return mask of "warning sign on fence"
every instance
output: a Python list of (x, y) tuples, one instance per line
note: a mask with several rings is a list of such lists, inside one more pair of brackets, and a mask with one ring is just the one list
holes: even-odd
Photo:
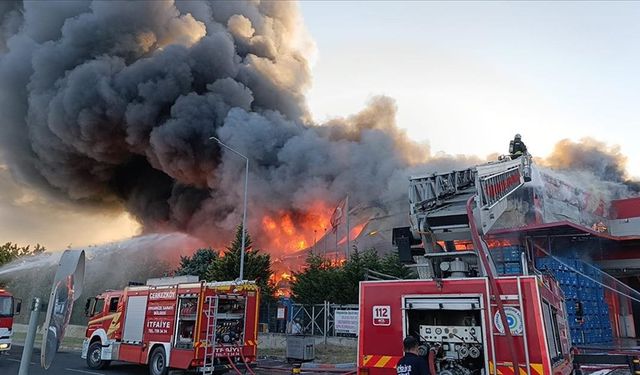
[(335, 334), (347, 334), (357, 336), (358, 332), (359, 313), (358, 310), (335, 310), (334, 314), (335, 320)]

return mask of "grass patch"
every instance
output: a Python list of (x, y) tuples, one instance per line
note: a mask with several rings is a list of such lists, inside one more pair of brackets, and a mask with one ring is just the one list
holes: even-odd
[[(355, 363), (357, 356), (357, 348), (353, 347), (345, 347), (343, 346), (319, 344), (315, 346), (315, 362), (332, 364), (345, 363)], [(286, 353), (286, 349), (283, 348), (279, 349), (262, 349), (258, 348), (258, 354), (260, 357), (264, 357), (282, 360), (285, 360)]]
[(258, 348), (258, 356), (261, 357), (271, 358), (282, 359), (285, 357), (286, 351), (284, 348), (273, 349), (273, 348), (268, 349), (264, 349)]
[[(62, 343), (61, 348), (65, 349), (78, 350), (82, 349), (83, 339), (74, 337), (65, 337)], [(23, 345), (25, 341), (26, 337), (26, 332), (14, 332), (13, 337), (13, 343), (16, 344)], [(41, 346), (42, 340), (42, 335), (37, 333), (35, 341), (35, 346)]]
[(332, 345), (327, 345), (321, 344), (315, 346), (315, 361), (321, 363), (352, 363), (356, 362), (357, 356), (357, 347), (347, 347)]

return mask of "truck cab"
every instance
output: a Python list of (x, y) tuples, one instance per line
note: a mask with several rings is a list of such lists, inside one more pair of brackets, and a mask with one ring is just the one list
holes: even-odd
[(87, 326), (85, 337), (92, 337), (96, 331), (102, 337), (113, 340), (120, 338), (115, 336), (121, 331), (118, 329), (120, 320), (122, 313), (122, 302), (123, 290), (118, 291), (108, 290), (95, 297), (88, 298), (85, 305), (85, 314), (89, 319)]
[(12, 329), (14, 316), (19, 314), (21, 309), (21, 300), (15, 298), (8, 292), (0, 288), (0, 352), (4, 351), (8, 351), (11, 347), (13, 330)]

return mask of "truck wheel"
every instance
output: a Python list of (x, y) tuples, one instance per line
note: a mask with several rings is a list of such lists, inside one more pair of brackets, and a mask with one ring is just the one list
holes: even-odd
[(166, 360), (166, 356), (165, 351), (163, 347), (158, 347), (154, 349), (151, 355), (149, 363), (149, 375), (168, 375), (168, 364)]
[(102, 360), (101, 357), (101, 351), (102, 347), (101, 342), (97, 341), (92, 344), (89, 347), (87, 354), (86, 362), (89, 368), (96, 370), (106, 368), (110, 363), (110, 361)]

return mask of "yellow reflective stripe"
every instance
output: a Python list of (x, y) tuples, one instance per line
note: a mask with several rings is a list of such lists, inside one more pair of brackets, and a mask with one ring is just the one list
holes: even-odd
[(363, 355), (363, 365), (367, 365), (369, 361), (373, 356), (369, 355), (365, 355), (364, 357)]
[(390, 356), (382, 356), (382, 358), (373, 366), (376, 367), (385, 367), (386, 364), (390, 361), (392, 357)]
[[(494, 373), (494, 365), (492, 361), (489, 361), (489, 373), (492, 374)], [(498, 374), (499, 374), (501, 375), (501, 374), (498, 370)]]
[(95, 324), (112, 318), (119, 313), (113, 313), (98, 319), (92, 320), (87, 323), (90, 325)]
[[(530, 365), (530, 369), (531, 369), (536, 373), (540, 375), (543, 375), (543, 365), (540, 363), (531, 363)], [(501, 367), (508, 371), (509, 374), (515, 374), (515, 371), (513, 371), (513, 366), (499, 366), (498, 365), (497, 374), (502, 375), (503, 375), (503, 373), (500, 369)], [(492, 375), (494, 371), (494, 365), (492, 361), (489, 361), (489, 371)], [(522, 375), (526, 375), (527, 373), (525, 368), (521, 367), (520, 370), (520, 374)]]

